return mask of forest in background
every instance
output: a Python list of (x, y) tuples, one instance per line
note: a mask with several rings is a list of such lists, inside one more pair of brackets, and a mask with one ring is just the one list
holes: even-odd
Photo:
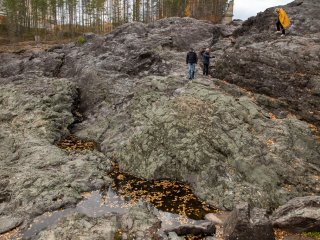
[(217, 22), (221, 21), (224, 12), (228, 1), (226, 0), (0, 0), (0, 36), (3, 36), (0, 40), (8, 42), (14, 41), (33, 40), (35, 36), (39, 36), (45, 40), (72, 38), (80, 35), (84, 32), (105, 33), (122, 24), (133, 21), (137, 21), (149, 23), (162, 18), (177, 16), (180, 17), (190, 17)]

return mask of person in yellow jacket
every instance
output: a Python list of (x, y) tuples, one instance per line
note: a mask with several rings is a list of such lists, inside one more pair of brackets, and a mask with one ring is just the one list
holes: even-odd
[(282, 36), (286, 35), (285, 34), (285, 29), (286, 29), (291, 25), (290, 20), (283, 8), (276, 8), (275, 11), (277, 13), (278, 17), (277, 23), (276, 24), (277, 28), (277, 32), (281, 32), (279, 31), (282, 30)]

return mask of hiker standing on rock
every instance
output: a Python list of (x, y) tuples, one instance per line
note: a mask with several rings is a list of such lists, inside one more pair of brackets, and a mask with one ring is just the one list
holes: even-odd
[(188, 65), (188, 72), (189, 76), (188, 79), (190, 80), (194, 79), (195, 71), (195, 66), (197, 63), (198, 59), (197, 55), (194, 50), (193, 48), (190, 48), (189, 52), (187, 53), (186, 62)]
[(282, 35), (280, 36), (285, 36), (285, 29), (287, 29), (290, 25), (290, 20), (283, 8), (276, 8), (275, 11), (277, 13), (278, 17), (277, 24), (276, 22), (277, 29), (276, 33), (280, 33), (280, 30), (282, 30)]
[(210, 58), (214, 58), (214, 56), (210, 56), (210, 50), (208, 47), (202, 54), (203, 70), (203, 75), (206, 75), (207, 76), (209, 72)]

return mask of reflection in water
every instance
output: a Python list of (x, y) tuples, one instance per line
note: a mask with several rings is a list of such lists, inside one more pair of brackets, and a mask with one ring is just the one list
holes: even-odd
[(98, 191), (94, 191), (87, 196), (88, 198), (78, 203), (78, 205), (74, 208), (69, 208), (62, 210), (44, 214), (36, 218), (33, 222), (30, 228), (23, 232), (22, 235), (23, 238), (30, 238), (34, 236), (39, 232), (44, 229), (55, 224), (63, 217), (68, 215), (72, 213), (81, 213), (85, 214), (90, 217), (99, 217), (104, 215), (107, 213), (115, 213), (122, 214), (127, 212), (131, 205), (126, 202), (120, 198), (110, 189), (107, 193), (106, 197), (103, 198), (102, 194)]
[(188, 185), (174, 181), (165, 180), (147, 181), (119, 171), (118, 165), (114, 164), (113, 170), (109, 175), (113, 178), (114, 182), (112, 186), (102, 193), (98, 191), (82, 194), (86, 199), (78, 203), (75, 208), (69, 208), (62, 210), (44, 214), (35, 219), (29, 229), (25, 230), (22, 234), (22, 238), (27, 239), (34, 237), (42, 230), (57, 223), (61, 218), (73, 213), (83, 213), (90, 217), (101, 217), (108, 213), (122, 214), (127, 213), (132, 206), (142, 204), (147, 202), (149, 207), (162, 223), (162, 228), (174, 227), (183, 224), (193, 224), (201, 222), (205, 215), (210, 212), (215, 212), (218, 210), (201, 201), (194, 195)]
[[(108, 213), (122, 214), (127, 213), (132, 206), (147, 203), (150, 208), (162, 223), (162, 228), (174, 227), (183, 224), (191, 224), (200, 223), (206, 214), (210, 212), (217, 212), (218, 210), (208, 205), (197, 198), (193, 193), (189, 185), (177, 181), (161, 180), (156, 180), (150, 181), (130, 175), (120, 171), (118, 165), (114, 163), (112, 172), (108, 175), (113, 178), (113, 182), (112, 187), (110, 187), (102, 193), (98, 191), (82, 194), (86, 199), (78, 203), (75, 208), (69, 208), (62, 210), (44, 214), (36, 218), (27, 230), (21, 233), (22, 239), (29, 239), (35, 237), (40, 231), (57, 223), (61, 218), (73, 213), (80, 213), (85, 214), (90, 217), (101, 217)], [(70, 136), (57, 143), (59, 147), (67, 151), (92, 150), (97, 149), (97, 144), (92, 141), (87, 141), (81, 140), (74, 136)]]
[[(134, 203), (125, 201), (123, 197), (119, 197), (110, 187), (104, 196), (101, 192), (97, 191), (92, 192), (87, 195), (87, 199), (82, 201), (74, 208), (70, 208), (62, 210), (44, 214), (36, 218), (33, 222), (28, 229), (23, 232), (20, 237), (24, 239), (29, 239), (35, 237), (37, 233), (57, 223), (61, 218), (73, 213), (81, 213), (85, 214), (90, 217), (99, 217), (103, 216), (108, 213), (113, 213), (122, 214), (127, 213), (132, 206), (136, 204), (144, 204), (140, 201)], [(183, 224), (194, 224), (202, 221), (196, 221), (180, 215), (162, 211), (157, 209), (152, 208), (153, 212), (158, 218), (162, 223), (162, 228), (166, 228), (176, 226)]]

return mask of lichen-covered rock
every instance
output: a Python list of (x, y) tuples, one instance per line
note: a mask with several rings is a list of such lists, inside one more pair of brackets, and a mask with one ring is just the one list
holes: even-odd
[(150, 239), (154, 239), (157, 234), (158, 229), (160, 229), (161, 225), (161, 221), (152, 213), (144, 206), (136, 205), (130, 209), (128, 213), (121, 216), (120, 219), (120, 228), (122, 233), (125, 233), (130, 240), (131, 238), (139, 240)]
[(272, 218), (273, 225), (278, 228), (285, 229), (295, 232), (309, 232), (313, 231), (320, 232), (320, 196), (308, 196), (306, 197), (301, 197), (295, 198), (286, 203), (285, 205), (281, 206), (273, 213)]
[[(116, 159), (123, 170), (147, 178), (167, 178), (190, 182), (198, 196), (221, 208), (231, 209), (241, 201), (249, 201), (258, 206), (274, 209), (293, 197), (320, 193), (318, 181), (320, 146), (316, 127), (297, 119), (304, 119), (317, 124), (319, 97), (318, 51), (319, 47), (317, 21), (311, 19), (314, 10), (307, 10), (315, 0), (305, 0), (302, 5), (294, 3), (287, 12), (293, 16), (300, 16), (311, 25), (305, 28), (299, 26), (296, 33), (282, 39), (270, 34), (271, 27), (264, 32), (264, 26), (273, 19), (270, 10), (241, 25), (229, 26), (214, 26), (210, 23), (188, 18), (170, 18), (161, 20), (149, 25), (138, 23), (125, 24), (105, 36), (94, 36), (81, 46), (72, 43), (51, 48), (47, 51), (38, 53), (27, 51), (14, 54), (0, 54), (0, 136), (0, 215), (22, 216), (29, 218), (47, 211), (74, 204), (80, 199), (80, 192), (97, 188), (106, 181), (105, 172), (110, 170), (110, 159)], [(186, 83), (186, 51), (191, 45), (197, 51), (212, 44), (218, 59), (214, 74), (222, 79), (200, 77), (197, 69), (195, 82)], [(98, 141), (100, 151), (68, 154), (55, 146), (56, 141), (69, 133), (70, 125), (74, 121), (71, 110), (76, 99), (85, 119), (71, 129), (79, 137)], [(140, 230), (145, 228), (145, 223), (137, 221), (137, 229), (131, 231), (138, 238), (150, 237)], [(129, 219), (123, 221), (128, 228), (135, 224)], [(270, 108), (276, 115), (269, 113)]]
[(80, 193), (95, 188), (97, 179), (105, 179), (104, 173), (111, 165), (104, 155), (96, 151), (83, 154), (75, 153), (70, 155), (55, 145), (56, 141), (69, 134), (68, 126), (74, 121), (71, 111), (77, 95), (76, 85), (66, 79), (56, 79), (41, 77), (20, 75), (10, 82), (6, 84), (0, 80), (0, 127), (0, 139), (1, 143), (0, 150), (0, 215), (15, 215), (27, 220), (48, 211), (58, 209), (64, 206), (74, 204), (81, 199)]
[(216, 63), (212, 72), (213, 76), (245, 88), (251, 91), (271, 97), (281, 102), (281, 106), (274, 107), (270, 102), (259, 102), (273, 111), (285, 110), (294, 113), (300, 118), (317, 125), (320, 126), (320, 112), (318, 106), (320, 105), (319, 84), (320, 60), (320, 44), (319, 40), (320, 36), (320, 15), (319, 17), (320, 6), (317, 0), (306, 0), (304, 1), (295, 1), (284, 7), (294, 25), (294, 31), (287, 30), (288, 34), (284, 37), (274, 34), (275, 28), (275, 19), (274, 8), (271, 8), (244, 22), (241, 28), (236, 29), (233, 35), (234, 43), (227, 48)]
[(85, 215), (77, 213), (64, 218), (59, 221), (56, 226), (54, 226), (50, 229), (40, 232), (36, 238), (36, 239), (41, 240), (52, 240), (67, 239), (74, 240), (81, 239), (85, 240), (96, 239), (115, 239), (114, 237), (116, 233), (119, 228), (119, 223), (117, 220), (117, 216), (111, 214), (108, 216), (96, 218), (89, 217)]
[(111, 213), (101, 217), (90, 217), (80, 213), (73, 214), (62, 219), (55, 225), (41, 232), (37, 235), (36, 239), (41, 240), (45, 240), (49, 239), (53, 240), (68, 239), (72, 240), (83, 239), (127, 239), (148, 240), (155, 239), (157, 235), (157, 231), (160, 227), (160, 221), (146, 208), (142, 206), (135, 206), (130, 209), (129, 213), (123, 215), (119, 215)]
[(121, 167), (126, 171), (149, 179), (158, 178), (172, 178), (191, 183), (199, 196), (217, 206), (231, 210), (235, 203), (242, 201), (251, 201), (257, 206), (268, 208), (274, 208), (288, 200), (291, 196), (302, 195), (308, 192), (319, 192), (314, 175), (316, 171), (311, 165), (319, 166), (320, 146), (308, 125), (295, 119), (271, 119), (271, 116), (247, 97), (234, 98), (208, 86), (197, 84), (187, 85), (178, 97), (160, 97), (157, 92), (150, 92), (140, 96), (136, 95), (133, 99), (131, 116), (132, 134), (119, 150), (117, 157)]
[(0, 234), (4, 233), (13, 229), (18, 226), (22, 223), (22, 221), (21, 219), (10, 216), (1, 216), (0, 219)]
[(0, 60), (5, 63), (0, 66), (0, 77), (9, 77), (18, 74), (24, 74), (29, 73), (53, 77), (65, 77), (74, 78), (80, 88), (82, 95), (81, 107), (86, 110), (89, 110), (97, 104), (106, 100), (105, 98), (110, 94), (114, 96), (112, 104), (116, 103), (122, 98), (126, 96), (121, 92), (128, 90), (133, 83), (129, 76), (156, 74), (154, 75), (167, 75), (172, 66), (168, 62), (164, 60), (160, 53), (164, 48), (175, 49), (186, 51), (190, 46), (205, 41), (210, 42), (212, 37), (213, 25), (207, 22), (189, 18), (169, 18), (163, 19), (149, 25), (137, 22), (125, 24), (117, 28), (109, 34), (105, 36), (98, 36), (90, 38), (87, 42), (80, 46), (76, 46), (73, 44), (66, 45), (62, 47), (52, 48), (45, 52), (40, 53), (26, 52), (19, 54), (0, 54)]

